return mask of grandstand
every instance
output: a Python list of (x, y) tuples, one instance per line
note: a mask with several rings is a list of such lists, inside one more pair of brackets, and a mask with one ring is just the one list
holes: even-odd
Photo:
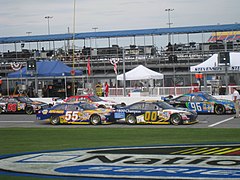
[[(240, 24), (226, 24), (222, 25), (193, 26), (187, 27), (159, 28), (151, 29), (133, 30), (88, 32), (72, 34), (71, 33), (65, 34), (40, 35), (9, 37), (0, 37), (0, 44), (5, 45), (13, 45), (15, 51), (5, 51), (0, 52), (0, 77), (1, 75), (5, 86), (7, 73), (14, 71), (12, 64), (19, 63), (24, 66), (29, 59), (34, 58), (43, 60), (46, 59), (58, 59), (62, 61), (66, 64), (72, 67), (74, 62), (74, 68), (83, 70), (86, 75), (82, 80), (89, 83), (95, 84), (99, 81), (109, 81), (109, 84), (113, 86), (116, 84), (116, 76), (113, 65), (109, 62), (113, 59), (118, 59), (117, 70), (118, 74), (123, 73), (123, 51), (125, 57), (126, 71), (130, 70), (138, 65), (142, 64), (151, 69), (164, 74), (164, 82), (155, 82), (155, 86), (186, 86), (194, 84), (197, 82), (193, 74), (189, 73), (189, 68), (205, 60), (215, 53), (223, 51), (240, 51), (240, 47), (238, 43), (240, 28)], [(152, 41), (152, 44), (135, 44), (135, 38), (148, 36), (153, 38), (162, 36), (185, 34), (187, 38), (192, 34), (204, 34), (206, 33), (212, 33), (211, 37), (205, 42), (191, 42), (188, 38), (187, 43), (181, 43), (171, 42), (167, 43), (161, 48), (156, 46), (156, 42)], [(74, 38), (77, 41), (84, 41), (94, 39), (106, 39), (109, 43), (107, 47), (96, 47), (86, 46), (74, 48), (73, 54), (73, 48), (69, 47), (68, 42)], [(134, 39), (133, 44), (129, 44), (128, 47), (122, 47), (118, 44), (110, 44), (110, 38), (123, 38), (129, 37)], [(44, 49), (40, 46), (41, 42), (63, 42), (65, 47), (58, 47), (52, 46), (52, 49)], [(86, 76), (88, 58), (91, 58), (91, 76)], [(33, 50), (23, 46), (27, 43), (36, 43), (38, 48)], [(230, 83), (235, 84), (239, 83), (234, 74), (230, 74)], [(225, 76), (224, 72), (219, 72), (219, 76)], [(127, 86), (132, 86), (132, 82), (127, 82)], [(209, 73), (208, 76), (215, 76), (215, 73)], [(15, 48), (20, 46), (20, 51)], [(119, 82), (118, 86), (123, 85)]]
[(226, 32), (216, 32), (212, 33), (209, 39), (208, 38), (208, 42), (224, 41), (232, 41), (230, 42), (236, 41), (240, 41), (240, 31), (230, 31)]

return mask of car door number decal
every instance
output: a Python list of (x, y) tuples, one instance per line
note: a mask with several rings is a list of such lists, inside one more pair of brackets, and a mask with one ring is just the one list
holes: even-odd
[(201, 103), (199, 103), (191, 102), (190, 105), (191, 108), (197, 111), (202, 111)]
[(73, 120), (74, 121), (78, 120), (79, 116), (78, 112), (79, 113), (78, 111), (66, 111), (65, 118), (65, 120), (70, 121), (68, 120)]
[(17, 110), (17, 104), (13, 103), (9, 103), (7, 106), (7, 111), (12, 112), (16, 112)]
[(156, 111), (152, 111), (151, 113), (151, 111), (147, 111), (146, 113), (145, 111), (144, 119), (147, 121), (156, 121), (157, 119), (157, 112)]

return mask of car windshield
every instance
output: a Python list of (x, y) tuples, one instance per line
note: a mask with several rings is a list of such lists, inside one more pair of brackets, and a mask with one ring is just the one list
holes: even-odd
[(216, 98), (209, 94), (205, 93), (202, 95), (208, 100), (216, 100)]
[(89, 99), (94, 102), (103, 101), (102, 99), (97, 96), (93, 95), (95, 96), (89, 96)]
[(96, 106), (92, 105), (93, 104), (84, 103), (79, 105), (85, 110), (95, 110), (96, 108)]
[(158, 102), (158, 104), (157, 102), (158, 106), (164, 109), (171, 109), (175, 108), (171, 105), (165, 102)]

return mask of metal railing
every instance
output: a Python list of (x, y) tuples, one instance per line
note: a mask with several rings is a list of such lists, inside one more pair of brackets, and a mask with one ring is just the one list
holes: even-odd
[[(142, 96), (162, 96), (173, 95), (177, 96), (179, 95), (197, 91), (199, 90), (199, 87), (197, 86), (188, 86), (184, 87), (157, 87), (141, 88), (139, 91), (139, 95)], [(109, 88), (109, 96), (124, 96), (124, 89), (122, 88)], [(202, 91), (208, 92), (209, 94), (218, 95), (225, 95), (218, 92), (214, 91), (214, 88), (211, 86), (207, 86), (205, 90), (203, 86), (201, 87)], [(136, 88), (133, 87), (128, 87), (130, 88), (126, 88), (126, 94), (127, 96), (131, 96), (131, 92)], [(228, 92), (231, 93), (233, 88), (233, 87), (237, 87), (235, 86), (228, 86)], [(227, 88), (224, 86), (220, 87), (223, 88)]]

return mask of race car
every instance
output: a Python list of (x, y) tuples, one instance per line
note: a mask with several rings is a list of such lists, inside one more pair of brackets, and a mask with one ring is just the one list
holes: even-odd
[(4, 96), (0, 98), (0, 113), (24, 113), (29, 114), (29, 115), (37, 112), (38, 110), (47, 108), (50, 106), (46, 103), (38, 101), (34, 101), (29, 98), (30, 97), (24, 96)]
[(38, 111), (36, 115), (37, 120), (49, 120), (52, 125), (63, 124), (90, 124), (94, 125), (103, 124), (110, 124), (116, 121), (113, 120), (115, 119), (110, 118), (112, 110), (108, 109), (99, 109), (94, 106), (95, 105), (79, 102), (81, 103), (65, 103), (56, 105), (50, 108)]
[(235, 113), (234, 103), (233, 102), (229, 100), (217, 99), (211, 95), (205, 92), (198, 92), (194, 93), (190, 93), (178, 96), (178, 97), (170, 99), (172, 98), (169, 98), (165, 100), (165, 101), (172, 105), (176, 107), (180, 107), (187, 108), (191, 110), (195, 110), (198, 113), (214, 113), (219, 115), (227, 113)]
[(94, 104), (96, 107), (101, 108), (114, 108), (114, 107), (116, 104), (116, 102), (112, 101), (104, 100), (99, 97), (95, 95), (91, 94), (89, 96), (89, 94), (87, 95), (81, 95), (71, 96), (62, 101), (65, 102), (88, 102)]
[(194, 111), (190, 111), (186, 109), (180, 108), (182, 109), (178, 109), (174, 107), (163, 101), (140, 101), (124, 107), (116, 107), (114, 114), (113, 112), (113, 116), (116, 120), (120, 120), (120, 119), (124, 120), (128, 124), (174, 124), (172, 125), (190, 124), (197, 123), (197, 113)]

